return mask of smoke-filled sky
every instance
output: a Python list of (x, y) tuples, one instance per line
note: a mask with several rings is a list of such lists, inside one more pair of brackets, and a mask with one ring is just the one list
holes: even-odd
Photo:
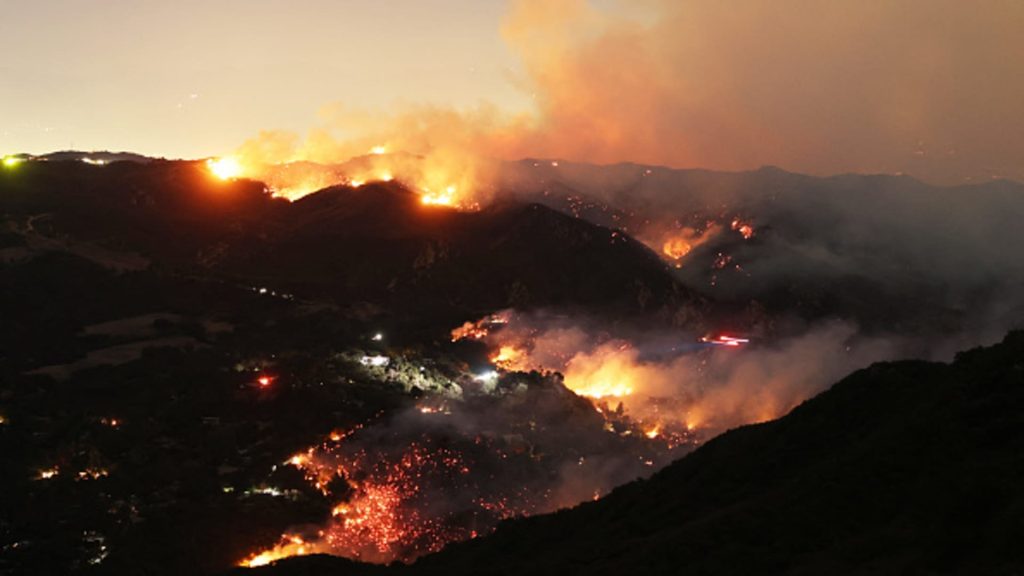
[[(2, 0), (0, 24), (0, 152), (82, 149), (128, 149), (156, 155), (195, 157), (225, 153), (265, 130), (294, 134), (303, 143), (280, 159), (332, 157), (380, 138), (402, 148), (461, 147), (501, 158), (544, 156), (603, 163), (629, 161), (684, 167), (744, 169), (770, 164), (808, 173), (901, 172), (944, 183), (1005, 177), (1024, 181), (1024, 3), (1017, 0), (843, 0), (717, 1), (705, 0), (391, 0), (222, 0), (217, 2), (134, 0)], [(311, 149), (310, 142), (337, 147), (336, 154)]]

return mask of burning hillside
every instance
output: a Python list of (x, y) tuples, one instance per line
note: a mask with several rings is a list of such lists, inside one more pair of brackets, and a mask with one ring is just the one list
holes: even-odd
[[(488, 534), (502, 519), (551, 511), (601, 496), (623, 481), (647, 475), (696, 445), (696, 437), (684, 430), (677, 434), (641, 422), (566, 390), (558, 377), (490, 369), (478, 374), (462, 374), (455, 394), (429, 394), (404, 411), (345, 432), (334, 431), (322, 441), (293, 455), (281, 465), (300, 469), (308, 485), (332, 501), (331, 518), (324, 524), (288, 530), (276, 544), (242, 559), (242, 566), (259, 566), (281, 558), (314, 553), (326, 553), (372, 563), (409, 562), (422, 555), (438, 551), (449, 543)], [(384, 361), (366, 363), (382, 374), (397, 367)], [(441, 377), (427, 370), (425, 378)]]
[[(90, 512), (56, 531), (78, 551), (73, 562), (135, 567), (139, 558), (161, 557), (170, 572), (210, 571), (320, 552), (371, 562), (411, 561), (453, 542), (487, 534), (504, 518), (549, 512), (608, 494), (615, 486), (650, 474), (722, 430), (778, 417), (841, 376), (872, 361), (949, 350), (948, 333), (891, 324), (883, 331), (863, 331), (846, 311), (896, 318), (873, 304), (886, 295), (842, 278), (863, 308), (853, 309), (816, 275), (861, 265), (872, 281), (900, 287), (905, 272), (888, 257), (901, 254), (927, 294), (947, 272), (905, 232), (910, 220), (857, 232), (867, 213), (827, 195), (836, 182), (781, 174), (716, 175), (626, 167), (614, 193), (598, 185), (617, 182), (604, 168), (535, 162), (512, 167), (531, 182), (476, 210), (436, 209), (402, 183), (351, 181), (287, 203), (227, 163), (93, 163), (26, 161), (10, 171), (5, 253), (12, 298), (3, 311), (13, 328), (4, 345), (16, 391), (0, 422), (25, 447), (9, 469), (32, 499), (15, 529), (28, 564), (51, 567), (49, 527), (34, 522), (38, 505), (59, 519), (88, 499)], [(68, 399), (88, 417), (81, 446), (40, 417)], [(147, 335), (97, 334), (91, 326), (139, 317)], [(117, 249), (147, 256), (128, 272), (106, 269)], [(752, 185), (729, 202), (709, 202), (719, 187)], [(947, 269), (977, 254), (968, 247), (942, 253)], [(809, 182), (807, 191), (771, 192), (778, 183)], [(915, 190), (908, 198), (893, 191), (892, 212), (912, 206)], [(893, 237), (904, 241), (865, 256), (869, 247)], [(66, 371), (66, 381), (51, 382), (40, 367)], [(108, 360), (112, 350), (142, 350), (138, 355)], [(1006, 196), (1005, 219), (1017, 214), (1013, 197)], [(774, 282), (787, 278), (789, 292), (773, 293)], [(793, 211), (815, 214), (811, 220), (789, 218)], [(1006, 277), (1012, 280), (1018, 263), (1006, 262)], [(730, 299), (740, 285), (751, 298)], [(631, 238), (646, 232), (647, 248)], [(96, 426), (104, 417), (125, 424)], [(678, 184), (679, 196), (659, 195)], [(567, 182), (588, 192), (569, 194)], [(818, 315), (801, 313), (809, 301)], [(973, 342), (979, 335), (952, 333)]]
[(323, 189), (339, 185), (357, 188), (369, 183), (384, 183), (396, 181), (416, 192), (424, 205), (442, 206), (467, 210), (480, 209), (482, 198), (489, 198), (488, 190), (493, 184), (481, 174), (484, 162), (470, 157), (457, 158), (435, 153), (417, 156), (401, 152), (389, 153), (385, 146), (374, 146), (369, 154), (358, 156), (336, 164), (322, 164), (302, 159), (282, 162), (268, 162), (260, 159), (258, 155), (247, 154), (245, 146), (238, 154), (209, 160), (208, 168), (219, 179), (246, 178), (264, 182), (274, 196), (293, 201)]
[[(734, 426), (777, 418), (823, 388), (832, 377), (867, 362), (887, 358), (899, 347), (890, 340), (860, 337), (853, 326), (835, 322), (792, 334), (763, 333), (757, 338), (726, 334), (701, 334), (682, 329), (654, 329), (625, 324), (612, 325), (593, 318), (537, 312), (525, 313), (507, 311), (458, 327), (450, 333), (453, 341), (471, 340), (485, 345), (490, 362), (506, 370), (535, 370), (564, 374), (565, 387), (590, 400), (601, 410), (622, 413), (643, 424), (645, 430), (660, 430), (662, 435), (687, 434), (704, 438)], [(789, 362), (793, 356), (802, 359), (797, 365)]]
[[(732, 334), (702, 334), (624, 324), (612, 325), (577, 315), (505, 310), (451, 329), (451, 346), (478, 368), (444, 375), (400, 357), (385, 354), (364, 356), (358, 364), (385, 381), (403, 378), (408, 367), (429, 391), (405, 410), (375, 419), (348, 432), (333, 432), (320, 442), (297, 451), (281, 465), (300, 469), (308, 486), (331, 500), (331, 518), (324, 523), (290, 528), (278, 540), (240, 560), (243, 566), (257, 566), (290, 556), (325, 553), (372, 563), (409, 562), (456, 542), (487, 534), (503, 519), (549, 512), (597, 498), (630, 478), (645, 477), (723, 430), (779, 417), (823, 389), (834, 378), (864, 364), (896, 354), (896, 345), (888, 340), (863, 338), (850, 325), (830, 324), (772, 341)], [(424, 383), (444, 380), (451, 382), (443, 387)]]

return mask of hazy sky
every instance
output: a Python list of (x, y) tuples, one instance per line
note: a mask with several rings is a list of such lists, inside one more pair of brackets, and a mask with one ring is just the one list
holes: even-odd
[(437, 102), (456, 106), (473, 105), (483, 98), (505, 107), (525, 107), (526, 99), (507, 79), (515, 60), (500, 37), (500, 21), (506, 3), (495, 0), (0, 0), (0, 153), (16, 151), (41, 152), (72, 147), (83, 149), (125, 149), (167, 156), (197, 156), (228, 151), (263, 128), (302, 130), (316, 122), (320, 107), (339, 100), (356, 107), (387, 107), (397, 102)]
[[(421, 154), (431, 147), (508, 158), (539, 156), (605, 163), (620, 161), (727, 169), (753, 168), (771, 164), (806, 173), (903, 172), (937, 182), (953, 183), (1002, 177), (1024, 180), (1024, 0), (206, 0), (0, 0), (0, 152), (40, 152), (66, 148), (131, 150), (157, 155), (194, 157), (226, 153), (266, 129), (284, 161), (301, 157), (332, 158), (382, 140)], [(278, 145), (290, 139), (305, 142), (297, 148)]]

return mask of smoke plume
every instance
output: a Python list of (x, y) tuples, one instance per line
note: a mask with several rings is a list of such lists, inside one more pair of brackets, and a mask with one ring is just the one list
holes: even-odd
[[(415, 154), (476, 158), (551, 157), (598, 163), (629, 161), (680, 167), (747, 169), (769, 164), (811, 174), (903, 172), (943, 184), (997, 177), (1024, 179), (1024, 47), (1024, 5), (1010, 0), (898, 0), (882, 3), (824, 3), (811, 0), (717, 2), (655, 0), (601, 3), (578, 0), (515, 0), (510, 4), (500, 32), (522, 64), (516, 84), (532, 97), (533, 109), (509, 112), (485, 104), (468, 111), (425, 105), (386, 111), (354, 111), (339, 102), (321, 110), (321, 126), (303, 139), (270, 131), (242, 148), (260, 151), (264, 160), (338, 162), (381, 145)], [(483, 174), (473, 182), (483, 188)]]

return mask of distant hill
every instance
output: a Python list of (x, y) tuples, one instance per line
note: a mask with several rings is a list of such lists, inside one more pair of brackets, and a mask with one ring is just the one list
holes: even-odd
[(270, 197), (261, 183), (250, 181), (217, 182), (198, 162), (155, 161), (148, 164), (120, 163), (100, 167), (79, 163), (31, 162), (0, 179), (6, 213), (24, 218), (45, 215), (34, 222), (49, 235), (65, 236), (135, 253), (150, 259), (153, 265), (316, 298), (329, 298), (344, 306), (374, 307), (423, 322), (465, 320), (505, 307), (600, 306), (603, 311), (656, 315), (668, 321), (682, 308), (701, 304), (669, 274), (664, 263), (644, 246), (624, 234), (561, 214), (542, 205), (508, 201), (474, 213), (421, 205), (416, 195), (396, 183), (330, 188), (293, 203)]
[[(978, 325), (1000, 319), (999, 334), (1024, 322), (1024, 233), (1024, 184), (1003, 180), (972, 182), (950, 187), (936, 186), (902, 175), (842, 175), (821, 178), (770, 167), (740, 173), (626, 164), (599, 166), (561, 161), (525, 160), (502, 164), (499, 190), (527, 201), (540, 202), (600, 225), (618, 227), (660, 251), (666, 241), (691, 229), (692, 251), (680, 258), (676, 276), (691, 289), (738, 310), (754, 307), (775, 314), (783, 312), (809, 320), (832, 316), (851, 320), (868, 329), (920, 334), (978, 329)], [(749, 224), (751, 236), (747, 239), (737, 227)]]
[[(539, 204), (599, 226), (620, 231), (644, 243), (671, 266), (674, 277), (690, 290), (716, 303), (717, 322), (749, 333), (778, 334), (781, 316), (803, 323), (836, 318), (854, 323), (871, 333), (897, 333), (915, 336), (962, 333), (996, 335), (1024, 325), (1024, 226), (1024, 184), (1005, 180), (967, 182), (957, 186), (937, 186), (900, 174), (849, 174), (823, 177), (792, 173), (776, 167), (737, 172), (684, 169), (626, 163), (604, 166), (546, 159), (487, 163), (487, 173), (497, 177), (480, 185), (484, 204), (490, 201)], [(393, 164), (415, 174), (419, 163), (429, 159), (400, 153), (357, 157), (340, 164), (326, 165), (304, 162), (278, 167), (272, 174), (287, 183), (299, 174), (328, 185)], [(672, 240), (684, 247), (675, 258), (662, 254)]]
[(54, 152), (34, 157), (36, 160), (53, 161), (85, 161), (108, 164), (115, 162), (124, 162), (147, 163), (154, 161), (156, 158), (130, 152), (92, 151), (85, 151), (69, 150), (65, 151)]
[(295, 559), (255, 572), (260, 575), (357, 574), (533, 575), (542, 574), (1020, 574), (1024, 564), (1020, 538), (1024, 528), (1024, 332), (1014, 332), (999, 345), (962, 353), (949, 365), (913, 361), (877, 365), (858, 371), (779, 420), (729, 431), (648, 479), (621, 487), (605, 498), (560, 513), (505, 522), (492, 536), (452, 546), (409, 567), (361, 567), (346, 560), (317, 557)]
[(566, 216), (542, 205), (507, 203), (469, 213), (421, 205), (419, 197), (393, 184), (357, 188), (338, 187), (319, 192), (292, 204), (257, 240), (235, 244), (222, 269), (253, 278), (270, 278), (303, 293), (331, 294), (351, 300), (379, 301), (414, 304), (417, 316), (455, 309), (479, 312), (512, 306), (522, 309), (541, 306), (619, 306), (637, 312), (664, 312), (667, 317), (678, 307), (695, 301), (666, 272), (664, 264), (641, 244), (623, 234)]

